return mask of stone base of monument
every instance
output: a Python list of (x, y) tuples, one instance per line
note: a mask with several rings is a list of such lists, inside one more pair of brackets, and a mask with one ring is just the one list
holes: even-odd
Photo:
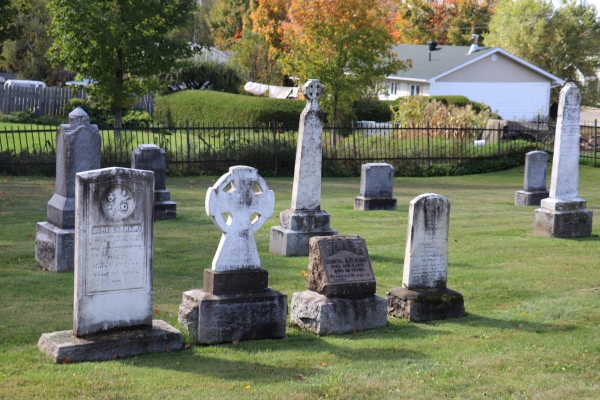
[(397, 199), (389, 197), (375, 197), (369, 198), (362, 196), (358, 196), (354, 198), (354, 210), (363, 210), (367, 211), (374, 210), (397, 210)]
[(563, 238), (587, 237), (591, 236), (593, 211), (586, 209), (586, 201), (582, 199), (580, 200), (565, 202), (550, 198), (541, 201), (541, 208), (535, 210), (534, 215), (534, 233), (542, 235)]
[(305, 256), (309, 254), (309, 241), (311, 237), (318, 236), (330, 236), (337, 235), (337, 231), (330, 228), (330, 216), (327, 212), (320, 210), (288, 210), (281, 211), (280, 218), (280, 225), (271, 228), (269, 253), (287, 256)]
[(412, 322), (419, 322), (433, 320), (462, 317), (466, 315), (463, 296), (458, 292), (445, 288), (435, 288), (409, 289), (401, 287), (391, 289), (386, 295), (387, 299), (387, 312), (390, 316), (407, 319)]
[(322, 336), (350, 333), (384, 327), (387, 323), (387, 303), (385, 299), (374, 295), (359, 297), (337, 298), (330, 298), (313, 291), (305, 291), (293, 293), (291, 305), (291, 324), (310, 331)]
[(179, 309), (178, 321), (199, 344), (213, 344), (243, 340), (250, 340), (280, 338), (285, 337), (287, 310), (287, 296), (272, 289), (268, 289), (259, 293), (215, 295), (199, 289), (183, 292), (183, 301)]
[(533, 191), (533, 192), (522, 190), (520, 190), (515, 192), (515, 206), (539, 206), (542, 200), (549, 197), (549, 192), (545, 190), (543, 191)]
[(170, 200), (170, 192), (166, 190), (156, 190), (154, 194), (155, 194), (154, 210), (154, 218), (159, 220), (176, 219), (176, 203)]
[(65, 363), (89, 361), (103, 361), (130, 357), (153, 352), (165, 352), (178, 350), (182, 348), (182, 336), (181, 332), (162, 320), (153, 320), (151, 328), (124, 330), (95, 334), (79, 338), (74, 336), (72, 330), (61, 331), (42, 334), (38, 344), (38, 348), (53, 358), (56, 363)]
[(51, 271), (63, 272), (74, 270), (74, 229), (60, 229), (47, 221), (37, 223), (36, 230), (36, 235), (35, 258), (41, 267)]

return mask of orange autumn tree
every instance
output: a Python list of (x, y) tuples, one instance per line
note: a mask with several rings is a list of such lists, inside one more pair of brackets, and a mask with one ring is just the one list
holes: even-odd
[(301, 82), (311, 78), (319, 79), (325, 86), (325, 102), (330, 101), (333, 114), (333, 127), (338, 126), (338, 110), (342, 101), (345, 106), (358, 97), (360, 93), (372, 88), (385, 76), (407, 67), (407, 63), (398, 59), (397, 55), (390, 51), (393, 41), (392, 31), (386, 22), (385, 12), (378, 7), (381, 1), (374, 0), (292, 0), (288, 15), (290, 21), (284, 30), (283, 43), (290, 50), (281, 58), (284, 72), (300, 77)]

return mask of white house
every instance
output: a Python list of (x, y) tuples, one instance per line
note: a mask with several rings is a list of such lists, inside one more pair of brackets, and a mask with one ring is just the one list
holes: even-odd
[(463, 95), (474, 101), (483, 102), (505, 119), (512, 120), (523, 119), (530, 120), (539, 116), (548, 116), (550, 104), (550, 88), (566, 83), (562, 79), (500, 48), (487, 48), (475, 46), (436, 46), (431, 52), (429, 45), (396, 45), (392, 50), (397, 53), (399, 59), (412, 59), (412, 68), (386, 77), (379, 96), (380, 100), (394, 100), (401, 96), (418, 95)]

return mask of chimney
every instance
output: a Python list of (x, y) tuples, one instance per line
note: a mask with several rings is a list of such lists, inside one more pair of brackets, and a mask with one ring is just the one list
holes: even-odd
[(477, 34), (472, 34), (472, 38), (471, 41), (472, 43), (467, 55), (470, 55), (478, 50), (478, 43), (477, 45), (479, 35)]

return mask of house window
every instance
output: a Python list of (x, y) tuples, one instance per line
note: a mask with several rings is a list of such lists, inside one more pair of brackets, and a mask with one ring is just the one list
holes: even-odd
[(420, 85), (416, 85), (412, 84), (410, 87), (410, 94), (411, 96), (415, 95), (419, 95), (420, 93)]
[(391, 82), (390, 85), (389, 90), (389, 94), (392, 95), (396, 95), (397, 91), (397, 83), (395, 82)]

